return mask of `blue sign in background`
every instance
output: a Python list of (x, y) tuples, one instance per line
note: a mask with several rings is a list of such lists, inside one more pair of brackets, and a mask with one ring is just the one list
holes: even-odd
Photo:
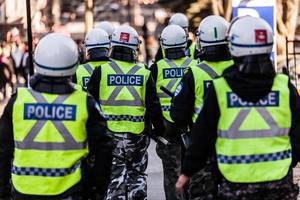
[[(275, 9), (274, 11), (274, 6), (255, 6), (251, 5), (248, 6), (244, 4), (242, 4), (235, 7), (235, 6), (233, 7), (232, 16), (234, 18), (238, 16), (238, 10), (241, 9), (251, 9), (256, 11), (259, 15), (259, 17), (260, 17), (267, 21), (272, 28), (274, 33), (275, 33), (275, 28), (274, 15)], [(273, 51), (271, 54), (271, 58), (274, 62), (275, 60), (275, 51), (274, 53), (275, 47)], [(273, 63), (276, 64), (276, 62)]]
[(273, 14), (274, 12), (274, 8), (273, 6), (259, 7), (248, 7), (244, 5), (243, 6), (235, 7), (233, 7), (233, 18), (238, 16), (238, 9), (242, 9), (244, 8), (256, 10), (260, 16), (262, 18), (268, 22), (271, 26), (274, 32), (274, 18)]

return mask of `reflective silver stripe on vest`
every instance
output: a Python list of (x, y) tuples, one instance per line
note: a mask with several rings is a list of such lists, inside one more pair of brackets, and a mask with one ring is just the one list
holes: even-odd
[(213, 79), (214, 79), (219, 76), (211, 67), (204, 63), (199, 63), (201, 64), (196, 65), (205, 72)]
[[(144, 106), (144, 103), (138, 93), (134, 87), (135, 86), (126, 85), (124, 86), (116, 86), (116, 87), (112, 92), (108, 99), (109, 100), (101, 100), (100, 98), (100, 104), (107, 106)], [(109, 64), (115, 72), (116, 74), (121, 75), (134, 75), (137, 71), (141, 69), (141, 67), (137, 65), (131, 68), (127, 74), (124, 73), (117, 64), (113, 61), (112, 60)], [(126, 87), (134, 98), (134, 100), (116, 100), (116, 99), (118, 95), (124, 87)]]
[[(179, 67), (174, 63), (170, 60), (166, 58), (164, 58), (165, 62), (172, 68), (185, 68), (192, 62), (192, 59), (191, 58), (187, 58), (180, 67)], [(174, 78), (170, 80), (166, 87), (167, 90), (172, 91), (172, 89), (176, 83), (178, 79), (176, 78)], [(170, 96), (164, 93), (159, 93), (157, 94), (159, 98), (170, 98)]]
[(202, 106), (199, 108), (195, 107), (194, 109), (194, 113), (198, 115), (200, 114), (202, 107)]
[(266, 108), (253, 108), (258, 111), (261, 116), (269, 126), (270, 128), (271, 129), (261, 130), (239, 130), (240, 127), (246, 118), (249, 114), (251, 109), (241, 109), (233, 123), (231, 125), (228, 131), (218, 130), (218, 136), (222, 138), (234, 139), (247, 138), (258, 138), (271, 137), (288, 135), (290, 130), (290, 128), (280, 128), (276, 122)]
[(217, 157), (218, 163), (227, 164), (245, 164), (263, 162), (268, 162), (273, 161), (282, 160), (286, 159), (291, 158), (291, 149), (287, 150), (273, 153), (263, 154), (243, 155), (234, 156), (230, 156), (218, 154)]
[(90, 75), (94, 74), (93, 73), (93, 69), (88, 63), (84, 63), (86, 64), (83, 64), (83, 66), (85, 69), (89, 74)]
[(139, 122), (143, 122), (145, 121), (145, 117), (144, 116), (140, 116), (124, 115), (105, 115), (106, 119), (110, 121), (124, 121)]
[(33, 176), (52, 177), (63, 177), (69, 175), (73, 173), (81, 166), (81, 162), (79, 162), (73, 166), (69, 168), (44, 168), (26, 167), (19, 167), (13, 166), (12, 169), (12, 174), (18, 175), (21, 176)]
[[(20, 141), (15, 141), (15, 147), (19, 149), (23, 149), (42, 150), (72, 150), (85, 149), (87, 146), (87, 141), (81, 142), (76, 142), (72, 136), (72, 135), (61, 121), (51, 121), (51, 122), (56, 128), (60, 134), (63, 138), (65, 142), (37, 142), (33, 140), (37, 137), (37, 136), (43, 127), (47, 122), (47, 120), (37, 120), (36, 122), (31, 129), (22, 142)], [(44, 103), (49, 104), (45, 98), (39, 93), (32, 90), (33, 89), (28, 89), (28, 90), (38, 103)], [(61, 104), (71, 95), (59, 95), (54, 101), (52, 104)]]

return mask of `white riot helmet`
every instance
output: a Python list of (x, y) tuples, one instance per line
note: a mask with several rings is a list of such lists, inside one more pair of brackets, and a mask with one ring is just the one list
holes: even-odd
[(273, 33), (272, 29), (268, 23), (264, 19), (250, 16), (245, 16), (233, 21), (229, 27), (228, 32), (229, 48), (232, 56), (239, 57), (251, 55), (268, 54), (272, 52), (273, 44)]
[(174, 13), (176, 14), (172, 15), (169, 21), (169, 25), (177, 25), (183, 28), (183, 29), (187, 29), (189, 26), (188, 18), (182, 13)]
[(163, 29), (160, 39), (161, 44), (163, 48), (163, 49), (180, 48), (186, 48), (188, 38), (186, 33), (184, 30), (184, 29), (177, 25), (169, 25)]
[(78, 63), (78, 48), (74, 41), (69, 37), (63, 34), (57, 33), (51, 33), (42, 38), (38, 44), (35, 50), (34, 59), (35, 66), (38, 73), (47, 76), (56, 77), (60, 77), (71, 76), (75, 73)]
[(197, 34), (198, 45), (201, 47), (214, 46), (216, 45), (227, 44), (226, 35), (227, 37), (227, 32), (229, 25), (229, 23), (223, 18), (219, 16), (212, 15), (203, 19), (199, 26)]
[(141, 42), (139, 39), (139, 37), (137, 31), (132, 27), (128, 25), (124, 25), (119, 27), (114, 31), (114, 32), (112, 36), (111, 46), (113, 47), (118, 46), (126, 47), (131, 49), (135, 51), (137, 51)]
[(114, 31), (114, 27), (113, 26), (110, 22), (106, 21), (103, 21), (98, 24), (97, 25), (95, 28), (98, 29), (98, 28), (103, 30), (106, 31), (109, 36), (110, 36), (112, 35)]
[(89, 31), (86, 36), (85, 39), (85, 45), (86, 51), (89, 51), (90, 49), (97, 48), (105, 48), (109, 49), (110, 47), (110, 40), (109, 36), (104, 30), (100, 29), (94, 29), (90, 31)]

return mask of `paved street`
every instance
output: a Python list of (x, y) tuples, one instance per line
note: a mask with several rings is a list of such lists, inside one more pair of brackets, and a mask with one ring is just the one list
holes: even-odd
[(165, 200), (164, 196), (163, 187), (163, 179), (162, 166), (160, 158), (157, 155), (155, 151), (156, 142), (151, 141), (151, 143), (148, 149), (149, 157), (148, 170), (147, 168), (148, 176), (148, 200)]

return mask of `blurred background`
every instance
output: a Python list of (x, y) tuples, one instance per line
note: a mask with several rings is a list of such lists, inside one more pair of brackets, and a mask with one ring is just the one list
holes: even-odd
[[(235, 0), (29, 0), (30, 4), (31, 14), (30, 19), (32, 30), (32, 39), (33, 49), (42, 36), (50, 32), (59, 32), (71, 35), (80, 47), (86, 32), (91, 29), (101, 21), (106, 20), (111, 22), (116, 26), (127, 23), (136, 28), (140, 35), (143, 42), (140, 54), (140, 61), (150, 64), (156, 52), (159, 45), (158, 38), (162, 30), (166, 25), (170, 16), (176, 12), (181, 12), (187, 15), (190, 21), (190, 37), (195, 39), (195, 33), (200, 22), (203, 18), (211, 14), (220, 15), (229, 21), (232, 19), (234, 10), (233, 5)], [(28, 50), (26, 6), (26, 0), (0, 0), (0, 100), (6, 96), (7, 88), (12, 88), (26, 83), (29, 71)], [(276, 60), (278, 71), (284, 66), (289, 65), (291, 75), (296, 79), (300, 73), (300, 68), (296, 67), (298, 58), (297, 54), (300, 44), (296, 39), (300, 39), (299, 12), (299, 0), (260, 0), (260, 2), (267, 2), (272, 1), (276, 3), (274, 14), (276, 19), (273, 27), (277, 26), (276, 30), (277, 34), (277, 58)], [(239, 0), (239, 2), (247, 2), (250, 0)]]

